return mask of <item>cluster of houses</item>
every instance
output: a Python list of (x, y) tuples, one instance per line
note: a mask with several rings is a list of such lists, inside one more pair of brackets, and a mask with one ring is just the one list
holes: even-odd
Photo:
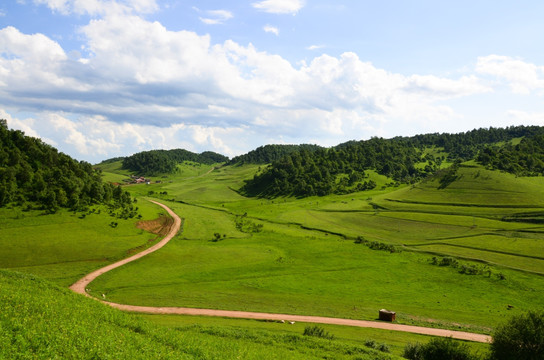
[(139, 177), (135, 175), (131, 175), (131, 182), (129, 183), (136, 184), (142, 184), (144, 183), (149, 185), (151, 182), (151, 180), (146, 178), (142, 176)]

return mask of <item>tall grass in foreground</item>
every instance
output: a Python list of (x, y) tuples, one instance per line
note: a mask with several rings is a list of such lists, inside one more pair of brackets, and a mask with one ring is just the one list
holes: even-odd
[(160, 327), (133, 315), (121, 312), (33, 276), (0, 270), (0, 301), (2, 308), (0, 315), (0, 359), (241, 359), (311, 359), (324, 358), (347, 359), (401, 359), (395, 356), (361, 346), (355, 346), (347, 343), (307, 337), (300, 335), (271, 333), (260, 331), (235, 329), (227, 327), (211, 327), (191, 326), (174, 329)]

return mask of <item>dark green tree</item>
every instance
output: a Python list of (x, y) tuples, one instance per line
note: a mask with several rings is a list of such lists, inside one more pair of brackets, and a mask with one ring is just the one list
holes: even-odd
[(520, 359), (529, 360), (540, 360), (544, 359), (544, 310), (530, 311), (525, 314), (514, 316), (500, 326), (498, 326), (492, 335), (491, 350), (491, 360), (516, 360)]

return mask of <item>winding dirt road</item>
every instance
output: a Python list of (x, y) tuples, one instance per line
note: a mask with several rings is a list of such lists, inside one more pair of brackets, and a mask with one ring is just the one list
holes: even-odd
[[(236, 311), (205, 309), (174, 307), (154, 307), (127, 305), (109, 302), (97, 299), (105, 304), (123, 311), (153, 314), (174, 314), (208, 316), (251, 319), (285, 321), (292, 321), (327, 324), (372, 328), (406, 332), (443, 337), (451, 337), (456, 339), (487, 343), (491, 340), (490, 336), (466, 332), (397, 324), (382, 322), (311, 316)], [(134, 261), (163, 247), (178, 233), (181, 225), (181, 218), (165, 205), (155, 201), (151, 201), (166, 210), (174, 220), (173, 224), (168, 235), (155, 245), (137, 254), (97, 270), (85, 276), (69, 287), (75, 292), (93, 298), (86, 291), (88, 284), (101, 275), (125, 264)]]

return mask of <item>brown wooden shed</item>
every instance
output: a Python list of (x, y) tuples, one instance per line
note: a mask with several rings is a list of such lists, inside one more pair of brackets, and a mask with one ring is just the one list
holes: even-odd
[(396, 313), (395, 312), (384, 309), (381, 309), (379, 312), (379, 320), (392, 322), (395, 321), (396, 317)]

